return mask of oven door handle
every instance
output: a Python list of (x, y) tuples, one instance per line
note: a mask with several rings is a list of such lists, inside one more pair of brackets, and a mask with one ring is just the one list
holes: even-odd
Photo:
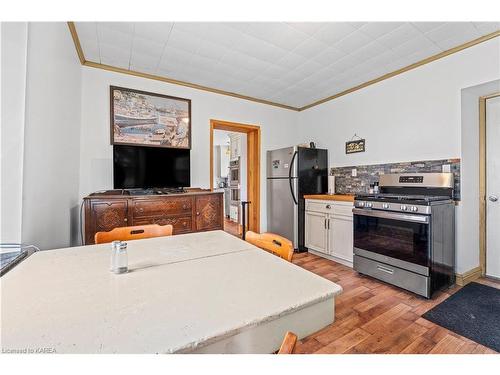
[(399, 220), (418, 223), (429, 224), (429, 217), (422, 215), (412, 215), (393, 212), (380, 211), (376, 210), (367, 210), (365, 209), (353, 208), (353, 213), (354, 215), (375, 217), (388, 219)]

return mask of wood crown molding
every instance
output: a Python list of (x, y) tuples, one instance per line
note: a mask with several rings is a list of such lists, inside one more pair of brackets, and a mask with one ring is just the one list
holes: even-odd
[(166, 77), (145, 73), (94, 62), (86, 60), (79, 39), (74, 22), (68, 21), (67, 23), (75, 45), (78, 56), (82, 65), (134, 76), (155, 80), (200, 90), (250, 101), (294, 111), (303, 111), (338, 98), (398, 75), (442, 58), (476, 45), (494, 38), (500, 36), (500, 29), (494, 32), (455, 47), (394, 71), (336, 94), (317, 101), (302, 107), (295, 107), (266, 100), (208, 87), (188, 82), (173, 79)]

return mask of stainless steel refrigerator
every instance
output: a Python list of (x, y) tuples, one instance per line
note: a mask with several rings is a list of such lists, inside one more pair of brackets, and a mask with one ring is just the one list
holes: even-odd
[(328, 157), (327, 150), (323, 149), (295, 147), (290, 147), (267, 152), (267, 224), (268, 232), (276, 233), (293, 241), (295, 250), (306, 251), (304, 244), (305, 201), (303, 196), (307, 194), (319, 194), (326, 193), (328, 188)]

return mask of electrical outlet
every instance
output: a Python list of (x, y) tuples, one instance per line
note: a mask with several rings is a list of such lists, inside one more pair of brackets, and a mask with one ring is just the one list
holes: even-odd
[(450, 164), (446, 164), (442, 165), (442, 172), (445, 173), (449, 173), (451, 172), (451, 168)]
[(357, 177), (357, 169), (355, 168), (353, 168), (351, 173), (352, 177)]

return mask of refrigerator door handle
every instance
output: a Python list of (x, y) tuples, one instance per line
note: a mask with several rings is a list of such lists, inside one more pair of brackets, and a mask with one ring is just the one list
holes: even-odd
[(292, 197), (293, 201), (294, 201), (295, 205), (298, 205), (298, 202), (295, 196), (292, 183), (292, 176), (293, 166), (297, 153), (297, 151), (295, 151), (292, 158), (289, 169), (289, 184)]

